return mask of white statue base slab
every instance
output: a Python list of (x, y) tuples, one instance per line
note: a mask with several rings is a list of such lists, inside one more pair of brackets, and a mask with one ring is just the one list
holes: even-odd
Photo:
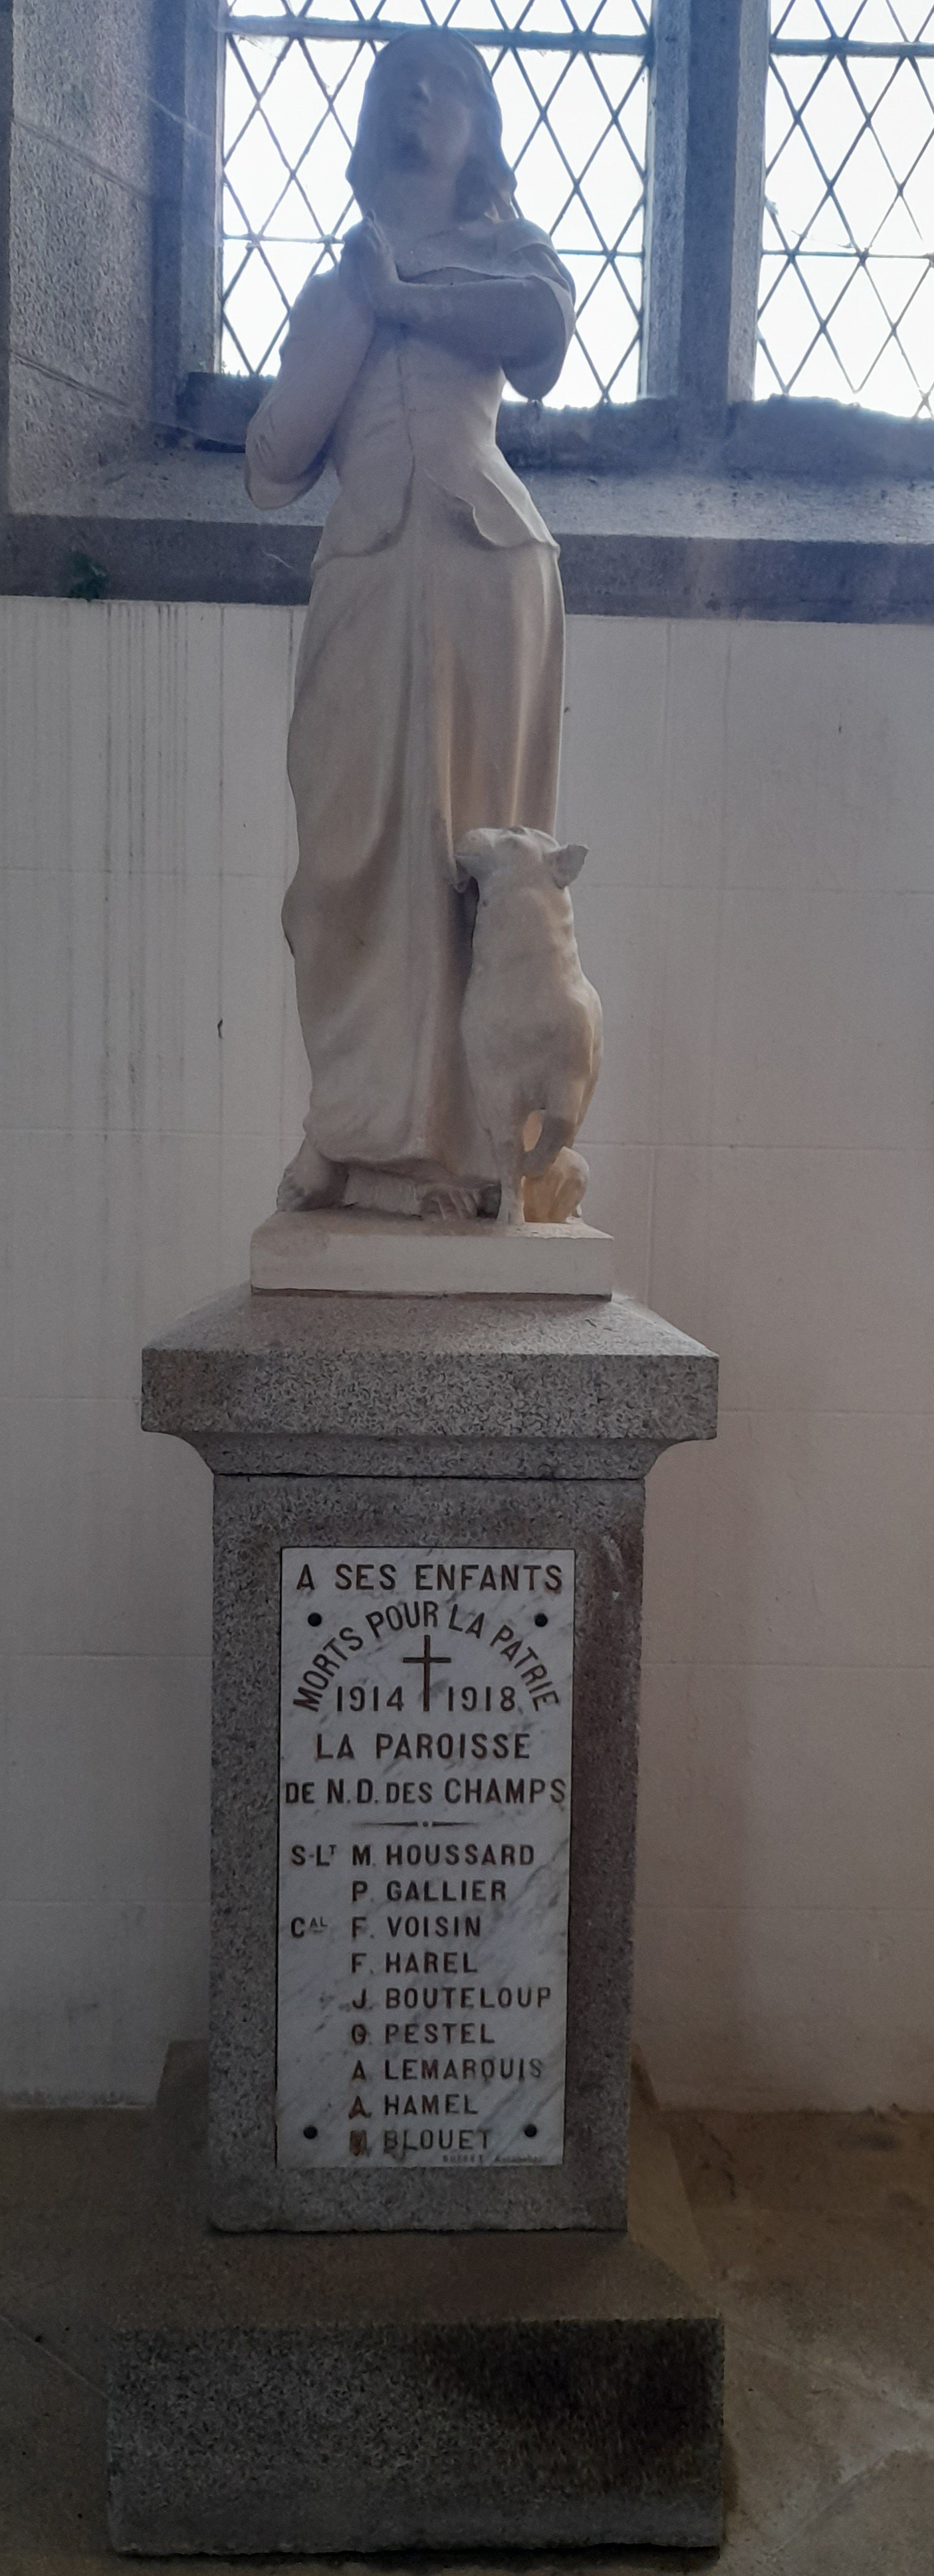
[(503, 1228), (494, 1221), (398, 1218), (355, 1209), (323, 1209), (305, 1212), (276, 1212), (254, 1232), (251, 1243), (251, 1287), (260, 1292), (332, 1292), (367, 1295), (499, 1295), (609, 1298), (612, 1294), (613, 1239), (578, 1219)]

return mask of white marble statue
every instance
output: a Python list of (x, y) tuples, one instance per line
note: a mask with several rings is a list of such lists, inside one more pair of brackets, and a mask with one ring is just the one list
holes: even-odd
[[(338, 270), (311, 277), (294, 306), (277, 382), (252, 421), (247, 444), (247, 486), (258, 507), (275, 508), (305, 493), (332, 459), (340, 484), (319, 545), (299, 662), (288, 759), (298, 821), (299, 865), (283, 909), (313, 1085), (303, 1144), (283, 1175), (278, 1205), (294, 1209), (341, 1203), (417, 1214), (494, 1215), (500, 1200), (500, 1153), (486, 1126), (465, 1053), (463, 1010), (477, 897), (454, 856), (477, 826), (553, 836), (563, 690), (563, 605), (554, 540), (494, 439), (505, 376), (522, 396), (542, 396), (556, 383), (573, 327), (572, 283), (546, 236), (517, 215), (493, 86), (477, 50), (450, 32), (428, 31), (391, 40), (375, 59), (348, 174), (365, 218), (347, 237)], [(535, 1181), (535, 1215), (567, 1212), (576, 1180), (565, 1162)], [(517, 1025), (541, 1033), (542, 1013), (517, 989)], [(503, 1203), (507, 1216), (522, 1221), (514, 1180)]]

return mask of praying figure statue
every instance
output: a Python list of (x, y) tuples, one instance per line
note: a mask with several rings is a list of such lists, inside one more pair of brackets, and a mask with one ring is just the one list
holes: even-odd
[[(348, 174), (363, 217), (344, 242), (339, 268), (310, 278), (293, 308), (277, 381), (252, 420), (247, 443), (247, 489), (259, 508), (276, 508), (306, 493), (331, 459), (340, 484), (317, 550), (287, 751), (298, 824), (299, 864), (282, 912), (313, 1083), (303, 1142), (280, 1182), (278, 1206), (295, 1210), (340, 1204), (419, 1216), (494, 1216), (521, 1223), (525, 1214), (563, 1216), (579, 1198), (587, 1168), (570, 1150), (599, 1062), (599, 1033), (577, 959), (567, 884), (584, 854), (562, 852), (553, 838), (563, 695), (563, 603), (554, 538), (495, 443), (505, 378), (522, 397), (543, 397), (556, 383), (573, 329), (573, 285), (546, 235), (517, 214), (494, 87), (476, 47), (450, 31), (428, 30), (388, 40), (369, 74)], [(535, 937), (575, 988), (574, 1078), (566, 1107), (527, 1116), (529, 1083), (490, 1094), (522, 1100), (520, 1141), (490, 1135), (469, 1070), (463, 1018), (482, 874), (496, 833), (509, 837), (515, 902), (537, 903)], [(542, 1042), (543, 1011), (554, 1011), (555, 972), (540, 1003), (523, 985), (523, 923), (509, 920), (516, 974), (514, 1051)], [(472, 1017), (474, 1063), (487, 1057), (480, 996)]]

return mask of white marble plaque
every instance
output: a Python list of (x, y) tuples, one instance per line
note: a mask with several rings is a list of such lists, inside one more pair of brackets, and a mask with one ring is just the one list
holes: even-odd
[(277, 2157), (288, 2168), (472, 2166), (496, 2163), (561, 2163), (563, 2152), (572, 1704), (574, 1553), (474, 1549), (282, 1551)]

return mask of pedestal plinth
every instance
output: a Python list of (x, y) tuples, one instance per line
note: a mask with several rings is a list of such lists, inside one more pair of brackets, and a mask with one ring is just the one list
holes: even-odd
[[(663, 1447), (715, 1432), (716, 1361), (698, 1345), (625, 1299), (283, 1297), (238, 1291), (189, 1318), (145, 1352), (143, 1426), (190, 1440), (216, 1477), (209, 2211), (219, 2230), (292, 2232), (328, 2240), (428, 2233), (438, 2247), (404, 2317), (406, 2271), (371, 2248), (339, 2318), (327, 2305), (327, 2248), (307, 2278), (310, 2309), (261, 2365), (241, 2351), (234, 2376), (299, 2372), (307, 2423), (332, 2371), (370, 2390), (375, 2503), (364, 2539), (354, 2501), (359, 2408), (341, 2412), (328, 2513), (297, 2513), (294, 2539), (253, 2521), (243, 2549), (651, 2540), (710, 2541), (717, 2503), (678, 2462), (678, 2377), (712, 2403), (710, 2315), (686, 2319), (676, 2289), (637, 2279), (625, 2234), (643, 1477)], [(511, 2411), (542, 2412), (546, 2382), (586, 2474), (568, 2466), (548, 2506), (536, 2442), (516, 2435), (509, 2516), (491, 2521), (481, 2445), (472, 2506), (464, 2453), (454, 2525), (444, 2516), (456, 2406), (480, 2387), (501, 2439)], [(624, 2433), (631, 2353), (650, 2317), (678, 2329), (657, 2381), (668, 2517), (664, 2532)], [(125, 2341), (113, 2421), (152, 2418), (180, 2369), (166, 2376), (151, 2329)], [(421, 2504), (399, 2504), (391, 2394), (393, 2334), (422, 2424)], [(177, 2438), (197, 2443), (204, 2349), (195, 2336)], [(364, 2279), (391, 2275), (394, 2325), (362, 2298)], [(123, 2522), (137, 2548), (167, 2546), (134, 2515), (124, 2482)], [(428, 2322), (450, 2328), (443, 2370), (429, 2358)], [(179, 2547), (215, 2547), (225, 2510)], [(498, 2265), (497, 2230), (527, 2241)], [(521, 2326), (547, 2360), (523, 2360)], [(216, 2443), (207, 2484), (224, 2478)]]
[(255, 1231), (251, 1244), (251, 1284), (256, 1291), (397, 1295), (542, 1295), (608, 1297), (612, 1294), (613, 1239), (578, 1219), (502, 1228), (493, 1221), (395, 1218), (352, 1208), (303, 1213), (276, 1212)]

